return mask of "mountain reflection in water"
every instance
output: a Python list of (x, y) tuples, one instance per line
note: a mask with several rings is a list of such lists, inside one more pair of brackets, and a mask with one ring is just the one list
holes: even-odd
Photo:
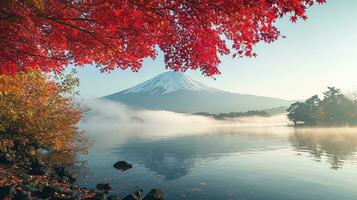
[[(146, 168), (151, 170), (162, 176), (167, 180), (172, 180), (187, 175), (191, 169), (199, 165), (203, 165), (230, 154), (237, 153), (246, 153), (270, 149), (283, 148), (289, 145), (282, 135), (268, 134), (264, 133), (256, 134), (252, 134), (244, 131), (241, 133), (221, 133), (192, 136), (188, 136), (150, 141), (140, 138), (131, 140), (117, 148), (112, 148), (112, 153), (119, 155), (124, 159), (142, 165)], [(342, 168), (345, 159), (354, 161), (357, 148), (357, 134), (348, 129), (295, 129), (292, 134), (288, 137), (295, 151), (302, 153), (307, 152), (314, 156), (314, 160), (320, 162), (325, 158), (331, 164), (331, 168), (336, 169)]]
[(138, 163), (162, 176), (167, 180), (177, 179), (188, 174), (192, 168), (215, 160), (233, 153), (242, 152), (247, 152), (255, 150), (261, 150), (269, 148), (276, 148), (281, 144), (281, 139), (277, 137), (265, 135), (252, 135), (243, 133), (235, 136), (234, 133), (218, 133), (216, 134), (211, 134), (195, 136), (188, 136), (151, 141), (147, 141), (143, 139), (137, 138), (117, 148), (113, 148), (112, 152), (115, 154), (120, 155), (123, 159)]
[[(80, 183), (87, 187), (92, 187), (100, 181), (111, 183), (118, 193), (122, 195), (135, 191), (138, 187), (147, 191), (153, 187), (162, 187), (168, 194), (169, 199), (182, 199), (182, 195), (187, 199), (191, 200), (208, 199), (254, 199), (259, 200), (272, 199), (276, 200), (297, 199), (356, 199), (357, 195), (357, 183), (353, 181), (357, 176), (356, 168), (357, 134), (357, 129), (352, 128), (324, 129), (297, 129), (290, 127), (225, 127), (202, 132), (189, 132), (173, 134), (167, 134), (153, 131), (147, 132), (145, 128), (135, 129), (88, 129), (88, 136), (92, 139), (93, 143), (88, 156), (81, 156), (80, 159), (87, 160), (88, 174), (79, 178)], [(117, 160), (124, 160), (134, 164), (134, 168), (124, 172), (118, 172), (112, 166)], [(338, 169), (339, 174), (331, 173)]]

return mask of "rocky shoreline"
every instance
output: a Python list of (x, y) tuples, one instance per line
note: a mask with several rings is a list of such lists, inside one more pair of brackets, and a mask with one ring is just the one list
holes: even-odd
[[(159, 189), (153, 189), (144, 197), (142, 197), (142, 191), (137, 191), (122, 198), (116, 195), (111, 193), (111, 187), (109, 183), (98, 183), (95, 189), (82, 188), (77, 184), (75, 172), (71, 169), (63, 166), (50, 166), (42, 162), (38, 158), (34, 157), (27, 158), (21, 157), (16, 157), (14, 158), (7, 154), (0, 155), (0, 200), (40, 200), (44, 199), (55, 200), (165, 200), (165, 194)], [(120, 161), (114, 164), (115, 167), (120, 170), (126, 170), (131, 168), (132, 166), (124, 161)]]

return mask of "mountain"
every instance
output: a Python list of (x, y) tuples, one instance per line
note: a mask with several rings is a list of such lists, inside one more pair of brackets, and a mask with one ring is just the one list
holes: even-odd
[(274, 108), (282, 106), (286, 106), (291, 105), (292, 101), (277, 98), (267, 97), (245, 94), (234, 93), (225, 91), (210, 87), (198, 82), (179, 72), (165, 72), (155, 77), (140, 84), (120, 92), (109, 95), (101, 98), (123, 103), (136, 108), (141, 108), (157, 110), (165, 110), (184, 113), (203, 112), (217, 113), (228, 112), (243, 112), (251, 110), (261, 110)]
[(141, 94), (162, 95), (167, 94), (173, 92), (180, 91), (178, 90), (195, 91), (217, 92), (220, 90), (213, 88), (209, 87), (197, 81), (193, 80), (187, 76), (179, 72), (165, 72), (151, 79), (126, 90), (124, 90), (115, 94), (123, 94), (127, 95), (136, 94)]

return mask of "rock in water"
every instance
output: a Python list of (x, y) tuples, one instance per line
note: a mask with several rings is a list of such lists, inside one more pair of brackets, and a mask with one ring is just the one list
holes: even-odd
[(125, 197), (123, 200), (142, 200), (141, 193), (142, 192), (138, 191)]
[(133, 165), (128, 163), (125, 161), (120, 161), (116, 162), (113, 166), (115, 168), (119, 170), (124, 171), (129, 169), (133, 167)]
[(154, 188), (156, 189), (153, 189), (145, 196), (143, 200), (165, 200), (165, 194), (158, 188)]
[(96, 192), (94, 197), (92, 198), (87, 199), (90, 200), (88, 199), (92, 200), (107, 200), (106, 195), (104, 193), (100, 192)]
[(107, 200), (121, 200), (120, 197), (119, 197), (115, 195), (111, 195), (107, 197)]
[(112, 189), (112, 188), (109, 183), (99, 183), (101, 184), (97, 184), (96, 188), (99, 190), (104, 191), (108, 191)]

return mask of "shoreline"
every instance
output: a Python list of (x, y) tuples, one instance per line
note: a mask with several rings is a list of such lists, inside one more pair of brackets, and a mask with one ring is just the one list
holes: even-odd
[(34, 200), (39, 199), (62, 200), (165, 200), (165, 194), (160, 189), (156, 188), (148, 192), (144, 198), (142, 195), (143, 191), (139, 190), (126, 196), (121, 198), (116, 194), (111, 192), (111, 186), (107, 183), (98, 183), (95, 189), (80, 187), (76, 179), (76, 175), (73, 169), (62, 166), (58, 166), (52, 167), (42, 162), (36, 158), (26, 158), (23, 160), (12, 160), (6, 155), (0, 155), (0, 200)]

